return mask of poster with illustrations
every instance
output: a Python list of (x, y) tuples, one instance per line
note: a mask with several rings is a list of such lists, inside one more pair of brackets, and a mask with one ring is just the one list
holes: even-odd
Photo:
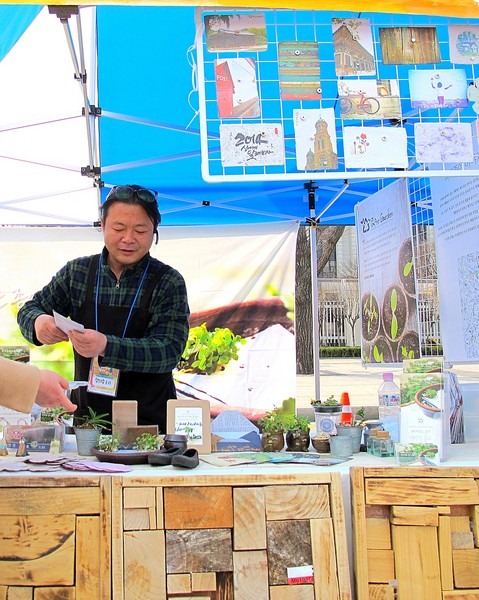
[(338, 81), (338, 91), (339, 97), (340, 115), (343, 120), (350, 120), (395, 119), (401, 119), (401, 104), (399, 90), (399, 84), (397, 80), (355, 80), (343, 79)]
[(462, 25), (448, 25), (449, 40), (450, 62), (454, 64), (476, 64), (479, 60), (479, 25), (464, 24)]
[(368, 19), (352, 19), (332, 18), (332, 26), (336, 75), (339, 76), (376, 75), (376, 69), (374, 53), (374, 47), (370, 23)]
[(415, 152), (417, 161), (421, 163), (441, 163), (462, 162), (471, 163), (474, 158), (471, 123), (414, 123)]
[(207, 49), (211, 52), (231, 52), (252, 51), (259, 52), (267, 49), (267, 37), (264, 13), (254, 13), (244, 14), (222, 14), (208, 15), (204, 16), (204, 22), (206, 37)]
[(348, 126), (343, 128), (345, 168), (404, 168), (408, 167), (407, 144), (407, 137), (405, 128), (381, 127), (364, 127)]
[(279, 42), (278, 49), (278, 59), (280, 91), (281, 98), (287, 100), (314, 100), (321, 99), (319, 48), (318, 42), (289, 41)]
[(332, 169), (336, 169), (338, 164), (337, 147), (334, 108), (324, 109), (294, 109), (293, 114), (296, 149), (297, 170), (312, 171)]
[(220, 118), (252, 118), (260, 116), (260, 109), (257, 85), (254, 59), (250, 58), (231, 58), (227, 59), (217, 59), (214, 63), (215, 67), (216, 89), (217, 95), (218, 113)]
[(264, 123), (248, 124), (241, 124), (236, 125), (224, 124), (220, 125), (220, 137), (221, 159), (223, 166), (246, 166), (269, 165), (283, 165), (285, 159), (283, 129), (281, 124), (268, 124)]
[[(479, 320), (477, 311), (479, 291), (479, 181), (477, 177), (465, 177), (435, 177), (430, 179), (434, 223), (439, 299), (441, 315), (449, 315), (453, 317), (441, 319), (441, 334), (445, 359), (451, 363), (479, 361)], [(477, 149), (474, 161), (465, 169), (479, 169)]]
[(432, 108), (462, 108), (468, 106), (466, 72), (462, 69), (444, 69), (440, 70), (413, 70), (409, 71), (409, 83), (411, 102), (411, 107), (425, 110)]
[(440, 50), (436, 27), (392, 27), (390, 28), (379, 28), (380, 41), (382, 54), (382, 60), (383, 64), (435, 64), (441, 62)]
[(358, 248), (360, 299), (362, 360), (364, 364), (373, 363), (399, 363), (406, 359), (418, 358), (420, 351), (416, 293), (416, 280), (413, 255), (411, 215), (407, 181), (401, 179), (390, 185), (355, 206), (355, 217)]

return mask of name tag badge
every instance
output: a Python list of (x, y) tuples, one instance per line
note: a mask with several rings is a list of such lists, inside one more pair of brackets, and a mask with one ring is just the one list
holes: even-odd
[(115, 397), (116, 397), (119, 380), (120, 371), (118, 369), (99, 365), (98, 358), (94, 357), (91, 362), (87, 390), (94, 393)]

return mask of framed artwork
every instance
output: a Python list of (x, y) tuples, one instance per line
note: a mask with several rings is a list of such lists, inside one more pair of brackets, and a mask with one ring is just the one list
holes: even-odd
[(207, 400), (169, 399), (167, 405), (167, 434), (182, 434), (188, 436), (188, 447), (192, 447), (196, 449), (199, 454), (207, 454), (211, 452), (211, 433), (210, 404)]

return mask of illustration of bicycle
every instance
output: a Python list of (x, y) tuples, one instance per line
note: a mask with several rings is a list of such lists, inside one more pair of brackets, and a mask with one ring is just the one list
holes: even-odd
[(357, 104), (352, 102), (350, 98), (344, 96), (340, 98), (340, 114), (348, 114), (355, 111), (363, 112), (370, 115), (373, 115), (379, 112), (380, 104), (377, 98), (371, 97), (366, 97), (365, 92), (358, 91), (359, 98), (359, 102)]

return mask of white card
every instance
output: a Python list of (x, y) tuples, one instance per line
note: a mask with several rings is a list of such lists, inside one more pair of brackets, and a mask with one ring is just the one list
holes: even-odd
[(471, 123), (415, 123), (414, 127), (416, 156), (418, 162), (438, 163), (455, 162), (472, 162), (474, 158)]
[(256, 124), (248, 124), (220, 125), (220, 140), (222, 164), (226, 166), (241, 166), (278, 165), (284, 165), (284, 146), (283, 129), (281, 124), (272, 124), (258, 123)]
[(72, 330), (79, 331), (83, 331), (85, 326), (72, 320), (60, 314), (53, 310), (53, 314), (56, 326), (65, 333), (67, 333)]
[(360, 127), (352, 126), (343, 128), (344, 144), (344, 155), (346, 168), (407, 168), (408, 164), (407, 147), (407, 136), (405, 128), (383, 127)]

